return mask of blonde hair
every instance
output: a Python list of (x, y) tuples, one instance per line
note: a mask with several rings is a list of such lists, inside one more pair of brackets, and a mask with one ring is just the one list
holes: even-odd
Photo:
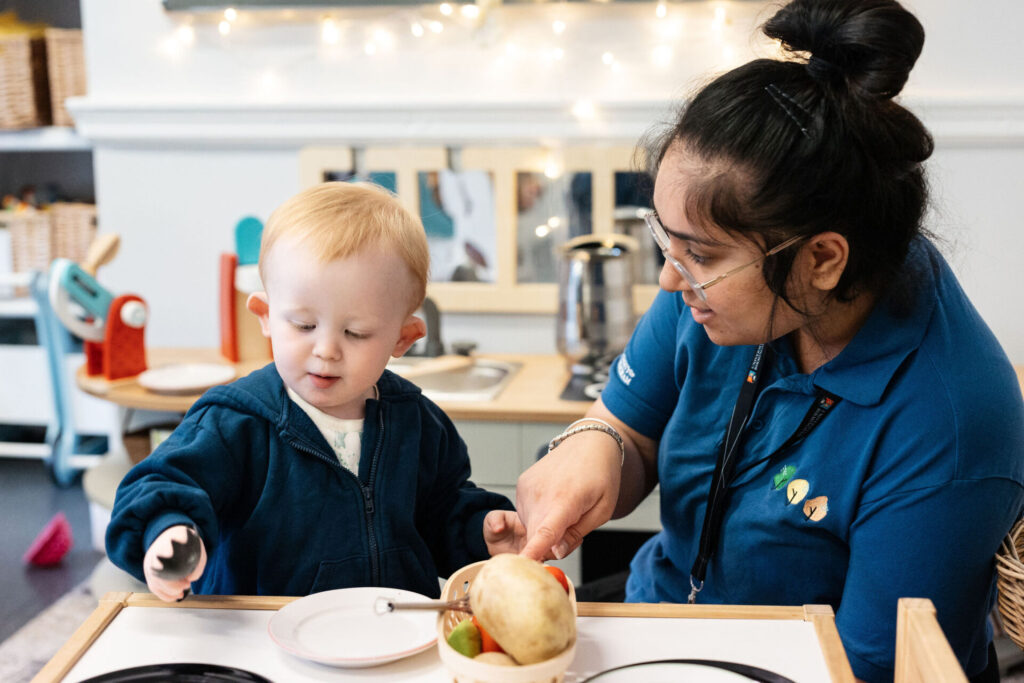
[(411, 313), (420, 306), (425, 296), (429, 267), (429, 250), (424, 229), (419, 218), (404, 208), (395, 196), (384, 188), (370, 183), (326, 182), (303, 191), (287, 200), (271, 214), (262, 233), (259, 266), (260, 277), (266, 282), (264, 269), (268, 255), (279, 238), (287, 236), (303, 243), (323, 262), (346, 258), (370, 247), (379, 246), (398, 255), (408, 266), (413, 282)]

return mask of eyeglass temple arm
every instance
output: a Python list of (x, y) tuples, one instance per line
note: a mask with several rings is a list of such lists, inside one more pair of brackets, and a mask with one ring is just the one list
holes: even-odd
[(699, 284), (699, 289), (705, 289), (738, 272), (761, 260), (773, 255), (800, 240), (803, 237), (798, 235), (790, 238), (784, 241), (771, 249), (758, 258), (754, 260), (736, 267), (704, 283)]

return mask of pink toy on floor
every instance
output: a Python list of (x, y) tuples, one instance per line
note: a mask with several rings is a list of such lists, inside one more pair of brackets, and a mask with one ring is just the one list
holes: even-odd
[(22, 558), (25, 563), (44, 567), (57, 564), (73, 546), (73, 539), (71, 526), (63, 512), (58, 512), (35, 539)]

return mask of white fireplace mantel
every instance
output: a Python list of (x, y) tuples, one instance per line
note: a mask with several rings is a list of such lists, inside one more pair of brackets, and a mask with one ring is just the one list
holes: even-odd
[[(671, 122), (675, 105), (667, 100), (618, 103), (595, 103), (592, 118), (578, 118), (567, 102), (344, 102), (233, 103), (213, 102), (109, 101), (78, 97), (68, 103), (80, 134), (98, 146), (151, 146), (240, 147), (253, 149), (291, 149), (312, 144), (386, 144), (407, 143), (455, 145), (469, 143), (571, 144), (597, 142), (632, 142), (662, 123)], [(908, 98), (903, 103), (920, 116), (941, 147), (1024, 145), (1024, 99), (980, 100), (960, 98)]]

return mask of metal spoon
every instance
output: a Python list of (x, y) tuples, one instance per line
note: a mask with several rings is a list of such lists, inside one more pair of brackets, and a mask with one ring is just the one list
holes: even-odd
[(389, 598), (381, 596), (375, 601), (374, 610), (376, 614), (381, 615), (398, 610), (428, 610), (441, 612), (450, 610), (468, 613), (472, 613), (469, 603), (469, 595), (457, 599), (448, 601), (440, 600), (417, 602), (397, 602)]

